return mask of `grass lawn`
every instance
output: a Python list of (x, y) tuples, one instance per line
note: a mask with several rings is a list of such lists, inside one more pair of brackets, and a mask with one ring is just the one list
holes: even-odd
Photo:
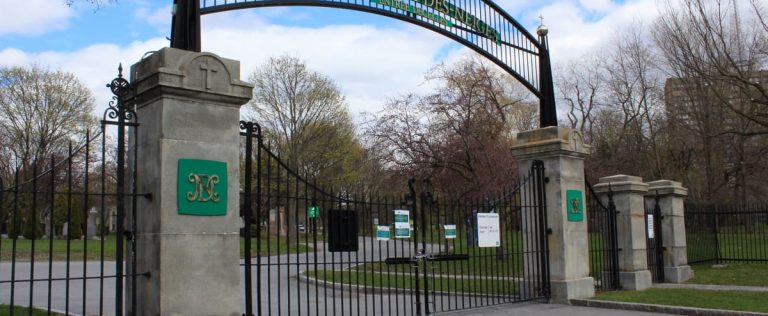
[[(699, 284), (730, 285), (761, 286), (768, 286), (768, 264), (757, 264), (737, 263), (735, 264), (728, 264), (724, 267), (716, 268), (709, 264), (693, 265), (694, 277), (686, 283)], [(768, 293), (766, 293), (766, 298), (768, 298)]]
[[(304, 241), (302, 238), (297, 246), (295, 239), (290, 241), (290, 245), (287, 244), (288, 239), (282, 238), (261, 239), (261, 253), (263, 256), (289, 253), (300, 253), (307, 252), (312, 250), (311, 246), (303, 245)], [(35, 251), (35, 261), (48, 261), (49, 253), (49, 247), (52, 246), (53, 254), (53, 261), (64, 261), (67, 257), (67, 240), (55, 239), (51, 241), (47, 239), (39, 239), (34, 241)], [(85, 247), (87, 243), (87, 260), (99, 260), (101, 256), (101, 246), (102, 242), (99, 240), (86, 240), (69, 240), (70, 261), (82, 261)], [(16, 261), (30, 261), (32, 249), (32, 241), (27, 239), (16, 239)], [(0, 261), (4, 262), (8, 262), (12, 260), (12, 254), (13, 240), (4, 238), (0, 240)], [(116, 244), (114, 235), (105, 236), (104, 243), (104, 254), (105, 260), (115, 260)], [(253, 238), (252, 249), (252, 256), (255, 257), (257, 253), (257, 240)], [(244, 238), (240, 240), (241, 258), (244, 253)], [(280, 248), (278, 253), (278, 243)]]
[[(514, 253), (508, 254), (499, 259), (494, 248), (493, 250), (482, 249), (473, 254), (474, 249), (469, 251), (469, 259), (463, 260), (436, 262), (432, 262), (428, 264), (428, 269), (436, 274), (453, 275), (510, 276), (514, 277), (523, 275), (523, 253)], [(413, 270), (410, 265), (388, 265), (382, 262), (359, 265), (352, 269), (360, 271), (389, 272), (404, 272), (409, 273)]]
[[(49, 247), (52, 247), (54, 261), (62, 261), (67, 259), (67, 240), (59, 239), (50, 240), (48, 239), (39, 239), (34, 241), (35, 251), (35, 261), (47, 261), (49, 254)], [(70, 260), (75, 261), (82, 261), (86, 244), (87, 244), (87, 260), (99, 260), (101, 255), (101, 241), (92, 239), (86, 240), (69, 240), (70, 256)], [(32, 244), (32, 240), (26, 239), (16, 239), (16, 260), (21, 261), (29, 261), (31, 257)], [(115, 254), (116, 244), (114, 235), (107, 235), (104, 240), (104, 252), (105, 260), (114, 260)], [(11, 261), (12, 253), (13, 240), (4, 238), (0, 242), (0, 260), (4, 261)]]
[(605, 292), (598, 295), (595, 299), (602, 300), (653, 304), (679, 306), (745, 311), (759, 312), (768, 313), (768, 295), (764, 292), (722, 291), (717, 291), (686, 289), (670, 289), (652, 288), (642, 291), (627, 291)]
[[(459, 293), (487, 294), (506, 295), (513, 295), (517, 293), (517, 282), (514, 280), (504, 280), (489, 278), (464, 278), (450, 277), (428, 276), (427, 280), (431, 291), (435, 291)], [(338, 283), (385, 288), (400, 289), (410, 289), (414, 288), (415, 277), (408, 275), (353, 271), (352, 270), (342, 271), (320, 270), (316, 271), (308, 271), (306, 275), (320, 279)]]
[[(29, 315), (29, 308), (25, 307), (14, 306), (13, 310), (15, 315)], [(0, 315), (10, 315), (11, 311), (10, 306), (6, 305), (0, 304)], [(48, 315), (47, 311), (39, 309), (33, 308), (31, 315), (36, 316), (44, 316)], [(52, 312), (51, 315), (58, 316), (63, 314), (56, 313)]]

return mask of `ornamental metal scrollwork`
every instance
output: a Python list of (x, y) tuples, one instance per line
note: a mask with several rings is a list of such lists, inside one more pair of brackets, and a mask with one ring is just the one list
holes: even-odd
[(220, 200), (220, 195), (215, 190), (215, 185), (220, 182), (219, 175), (192, 174), (188, 174), (188, 181), (194, 184), (195, 187), (193, 191), (188, 192), (186, 196), (188, 202), (206, 202), (211, 201), (217, 204)]
[(125, 107), (122, 102), (122, 98), (124, 98), (132, 88), (130, 82), (123, 77), (123, 69), (122, 64), (119, 64), (118, 71), (118, 77), (114, 78), (110, 83), (106, 85), (109, 88), (113, 95), (111, 100), (109, 101), (108, 106), (103, 115), (104, 119), (108, 118), (112, 120), (118, 119), (122, 116), (125, 121), (133, 121), (135, 117), (135, 112)]

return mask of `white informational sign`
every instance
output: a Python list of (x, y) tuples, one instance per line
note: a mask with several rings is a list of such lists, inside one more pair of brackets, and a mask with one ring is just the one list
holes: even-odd
[(394, 210), (395, 238), (410, 238), (411, 234), (410, 219), (410, 210)]
[(651, 239), (655, 238), (654, 222), (653, 220), (654, 218), (653, 214), (647, 214), (647, 234), (649, 239)]
[(457, 234), (456, 229), (456, 225), (444, 225), (445, 238), (448, 239), (455, 239)]
[(500, 247), (500, 221), (498, 213), (477, 213), (477, 227), (478, 247)]
[(376, 236), (378, 241), (386, 241), (390, 240), (390, 236), (391, 232), (389, 226), (383, 226), (379, 225), (381, 226), (377, 226), (377, 232)]

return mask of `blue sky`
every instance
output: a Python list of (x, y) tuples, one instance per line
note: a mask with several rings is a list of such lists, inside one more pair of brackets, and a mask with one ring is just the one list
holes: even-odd
[[(335, 80), (345, 94), (353, 114), (378, 111), (386, 100), (410, 92), (423, 93), (432, 88), (423, 82), (423, 75), (437, 63), (453, 61), (471, 54), (468, 50), (433, 32), (393, 19), (360, 12), (328, 8), (285, 7), (242, 10), (203, 16), (203, 50), (241, 61), (243, 78), (270, 57), (288, 54), (304, 59), (310, 67), (326, 74)], [(98, 113), (104, 107), (110, 95), (103, 85), (113, 77), (118, 63), (128, 66), (136, 61), (145, 53), (168, 45), (171, 0), (117, 0), (98, 8), (81, 0), (68, 8), (63, 0), (0, 0), (0, 65), (27, 65), (33, 63), (74, 73), (94, 91)], [(556, 63), (577, 59), (608, 41), (616, 30), (629, 23), (648, 23), (656, 14), (656, 0), (545, 0), (498, 0), (498, 4), (532, 32), (539, 23), (538, 16), (542, 14), (549, 29), (552, 55)]]

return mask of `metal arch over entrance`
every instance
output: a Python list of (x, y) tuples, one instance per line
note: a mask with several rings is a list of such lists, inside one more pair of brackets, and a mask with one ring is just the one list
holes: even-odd
[(240, 9), (281, 6), (310, 6), (339, 8), (367, 12), (394, 18), (429, 29), (452, 39), (472, 49), (495, 63), (515, 78), (536, 96), (540, 99), (540, 127), (557, 126), (557, 120), (553, 85), (546, 34), (546, 31), (540, 32), (538, 40), (495, 3), (489, 0), (201, 0), (174, 0), (174, 16), (172, 26), (171, 47), (200, 52), (200, 15)]

